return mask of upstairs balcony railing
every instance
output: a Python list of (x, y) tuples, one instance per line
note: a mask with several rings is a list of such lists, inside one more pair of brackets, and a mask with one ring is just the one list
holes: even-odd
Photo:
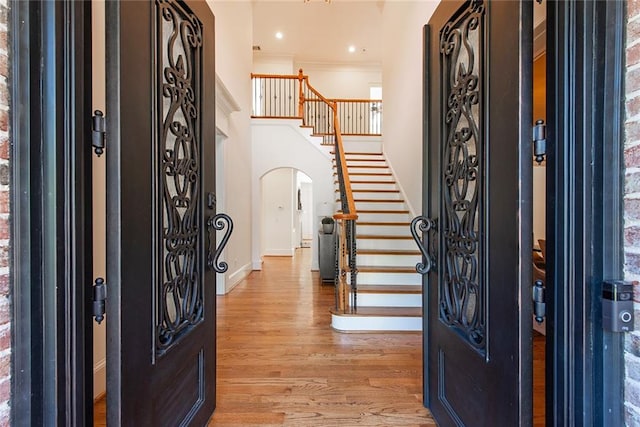
[(337, 117), (340, 122), (342, 135), (382, 135), (382, 100), (368, 99), (327, 99), (318, 97), (317, 91), (310, 86), (307, 76), (300, 69), (298, 75), (282, 75), (252, 74), (253, 117), (270, 118), (300, 118), (305, 126), (313, 127), (314, 135), (325, 136), (329, 140), (333, 137), (335, 124), (333, 111), (328, 104), (335, 104), (337, 109)]
[[(381, 130), (381, 118), (382, 100), (335, 100), (327, 99), (308, 83), (308, 77), (300, 70), (299, 75), (264, 75), (252, 74), (253, 104), (253, 117), (268, 118), (302, 118), (303, 125), (313, 127), (314, 135), (323, 136), (324, 143), (333, 145), (340, 198), (340, 209), (333, 216), (337, 223), (338, 235), (336, 241), (335, 298), (336, 311), (340, 313), (355, 312), (357, 308), (356, 221), (358, 217), (347, 168), (342, 138), (343, 135), (379, 135)], [(347, 122), (347, 133), (342, 130), (343, 119)]]

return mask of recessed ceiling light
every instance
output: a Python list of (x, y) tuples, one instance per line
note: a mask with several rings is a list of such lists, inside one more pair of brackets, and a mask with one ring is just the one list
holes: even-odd
[(352, 45), (353, 46), (349, 46), (348, 50), (350, 53), (354, 53), (356, 51), (356, 47)]
[(281, 32), (276, 32), (275, 37), (278, 39), (283, 39), (283, 33)]

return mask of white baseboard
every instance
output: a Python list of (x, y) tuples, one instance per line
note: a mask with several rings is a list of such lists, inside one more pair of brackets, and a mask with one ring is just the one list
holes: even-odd
[(94, 370), (93, 375), (94, 375), (93, 382), (93, 396), (94, 400), (100, 397), (106, 393), (106, 357), (97, 362), (94, 366)]
[(226, 293), (230, 292), (233, 288), (237, 285), (251, 273), (252, 269), (252, 262), (246, 264), (239, 269), (228, 277), (226, 285)]
[(263, 262), (262, 260), (257, 260), (259, 261), (253, 261), (252, 266), (252, 270), (256, 270), (258, 271), (262, 270), (262, 266)]

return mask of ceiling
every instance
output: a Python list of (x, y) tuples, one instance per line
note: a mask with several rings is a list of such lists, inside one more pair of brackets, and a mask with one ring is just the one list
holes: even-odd
[[(253, 46), (260, 46), (260, 51), (255, 55), (266, 56), (290, 56), (297, 62), (346, 63), (362, 63), (380, 64), (382, 60), (382, 13), (385, 1), (347, 0), (332, 0), (329, 4), (323, 0), (311, 0), (306, 3), (302, 0), (275, 1), (265, 0), (253, 0)], [(283, 32), (283, 38), (279, 40), (274, 36), (277, 31)], [(352, 53), (348, 52), (349, 45), (355, 46), (356, 51)]]
[[(253, 0), (253, 46), (260, 46), (260, 51), (253, 53), (257, 56), (282, 56), (291, 57), (296, 63), (305, 62), (310, 63), (371, 64), (380, 65), (382, 61), (383, 29), (383, 12), (386, 0), (332, 0), (328, 3), (324, 0), (279, 0)], [(546, 19), (546, 6), (534, 1), (535, 55), (544, 50), (544, 23)], [(283, 39), (277, 39), (274, 34), (279, 31), (283, 34)], [(348, 52), (349, 45), (356, 46), (356, 51), (352, 53)]]

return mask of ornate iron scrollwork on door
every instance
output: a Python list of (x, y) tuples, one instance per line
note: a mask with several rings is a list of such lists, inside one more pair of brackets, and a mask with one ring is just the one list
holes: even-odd
[(154, 167), (156, 194), (156, 220), (155, 224), (158, 283), (156, 293), (156, 354), (160, 355), (203, 319), (203, 275), (201, 258), (204, 246), (202, 224), (203, 201), (201, 196), (203, 157), (201, 136), (202, 40), (202, 22), (181, 2), (157, 0), (155, 4), (155, 66), (157, 130)]
[[(437, 271), (437, 254), (436, 250), (437, 244), (437, 239), (430, 239), (427, 237), (430, 232), (437, 232), (438, 227), (437, 223), (437, 219), (431, 219), (424, 216), (419, 216), (412, 219), (410, 227), (412, 236), (419, 248), (425, 262), (423, 262), (416, 264), (416, 271), (420, 274), (426, 274), (433, 270), (433, 271)], [(428, 250), (423, 243), (423, 239), (421, 235), (423, 236), (429, 248)]]
[[(219, 262), (219, 258), (226, 245), (227, 244), (233, 230), (233, 220), (226, 214), (220, 213), (207, 219), (208, 238), (207, 266), (213, 269), (218, 273), (223, 273), (227, 271), (229, 265), (225, 262)], [(226, 227), (227, 229), (218, 247), (215, 247), (215, 231), (221, 231)]]
[(474, 348), (484, 352), (486, 341), (486, 286), (483, 269), (484, 245), (482, 241), (484, 210), (482, 199), (484, 195), (484, 156), (483, 111), (485, 83), (484, 79), (485, 17), (484, 1), (473, 0), (466, 3), (443, 28), (440, 34), (440, 57), (442, 62), (441, 89), (444, 128), (442, 134), (442, 165), (441, 188), (442, 194), (440, 224), (443, 242), (442, 269), (439, 282), (440, 319), (453, 328), (457, 329)]

